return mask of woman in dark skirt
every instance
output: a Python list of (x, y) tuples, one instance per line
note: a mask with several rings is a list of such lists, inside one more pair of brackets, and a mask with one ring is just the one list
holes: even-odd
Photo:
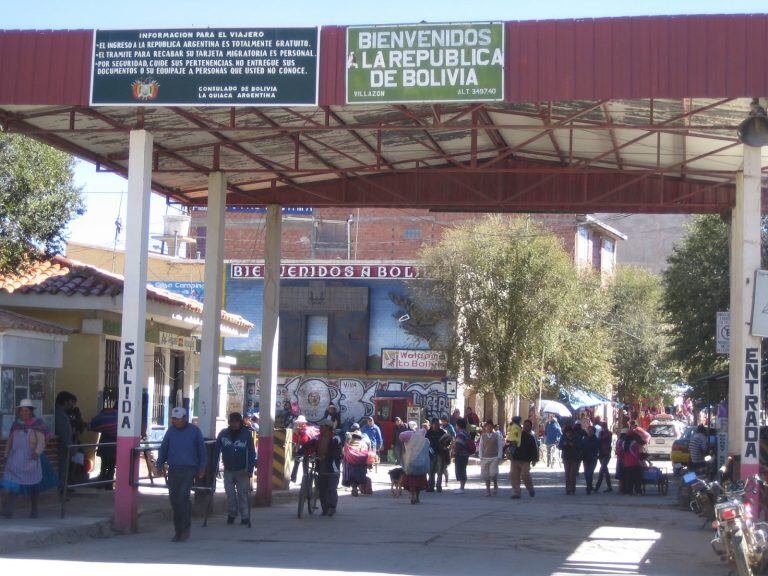
[(350, 431), (343, 451), (344, 461), (344, 465), (342, 483), (345, 487), (351, 487), (352, 491), (352, 496), (358, 496), (360, 487), (364, 487), (367, 483), (368, 455), (371, 449), (370, 443), (366, 436), (360, 431), (359, 424), (354, 423)]
[(416, 422), (410, 421), (408, 425), (410, 430), (400, 433), (400, 439), (404, 444), (403, 466), (405, 473), (402, 485), (411, 493), (411, 504), (420, 503), (420, 492), (428, 488), (427, 474), (430, 466), (429, 443), (426, 438), (426, 431), (418, 428)]

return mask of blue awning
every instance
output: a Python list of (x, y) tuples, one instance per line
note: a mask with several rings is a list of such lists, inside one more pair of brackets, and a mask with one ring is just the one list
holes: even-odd
[(574, 410), (579, 410), (585, 407), (590, 407), (612, 403), (612, 400), (598, 393), (577, 389), (573, 389), (569, 390), (561, 389), (560, 394), (560, 399), (566, 404)]

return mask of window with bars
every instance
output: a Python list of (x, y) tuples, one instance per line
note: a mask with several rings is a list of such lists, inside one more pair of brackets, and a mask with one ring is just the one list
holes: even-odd
[(162, 348), (156, 347), (154, 353), (154, 379), (153, 402), (151, 409), (152, 417), (151, 422), (160, 425), (165, 425), (165, 408), (164, 387), (166, 370), (165, 355)]
[(104, 378), (104, 387), (102, 401), (102, 407), (116, 406), (118, 391), (120, 352), (120, 341), (107, 339), (106, 342), (106, 348)]

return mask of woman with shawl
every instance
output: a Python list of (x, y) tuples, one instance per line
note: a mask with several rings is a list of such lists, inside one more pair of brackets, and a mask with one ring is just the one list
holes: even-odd
[(356, 497), (360, 494), (360, 489), (367, 485), (368, 458), (371, 451), (371, 445), (368, 437), (361, 432), (359, 424), (355, 423), (351, 425), (351, 429), (347, 436), (347, 440), (343, 450), (344, 467), (343, 472), (342, 485), (346, 487), (351, 487), (352, 491), (352, 496)]
[(411, 495), (411, 504), (419, 503), (420, 492), (428, 488), (427, 474), (430, 467), (429, 443), (426, 438), (426, 430), (418, 428), (417, 423), (411, 420), (408, 424), (410, 430), (401, 433), (399, 438), (404, 444), (403, 466), (405, 474), (402, 484), (404, 488), (408, 489)]
[(5, 492), (2, 503), (2, 515), (7, 518), (12, 518), (18, 494), (30, 495), (31, 505), (30, 518), (38, 517), (38, 494), (58, 485), (56, 473), (44, 454), (44, 448), (50, 436), (50, 431), (44, 421), (34, 415), (34, 403), (29, 399), (24, 399), (19, 403), (17, 420), (12, 425), (6, 447), (4, 475), (0, 483)]

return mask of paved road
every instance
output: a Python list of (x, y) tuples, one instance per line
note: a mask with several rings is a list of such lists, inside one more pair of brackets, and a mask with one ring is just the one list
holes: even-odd
[[(139, 534), (34, 550), (0, 559), (0, 571), (5, 574), (56, 572), (79, 575), (114, 573), (178, 573), (181, 568), (185, 575), (229, 575), (248, 567), (248, 573), (262, 575), (340, 573), (406, 575), (520, 574), (529, 575), (676, 575), (725, 576), (729, 571), (718, 563), (709, 546), (711, 530), (702, 530), (700, 520), (691, 513), (675, 510), (672, 498), (649, 494), (643, 497), (620, 496), (614, 493), (587, 496), (581, 487), (577, 495), (565, 497), (561, 472), (536, 469), (533, 476), (538, 485), (536, 497), (510, 501), (508, 488), (495, 497), (485, 497), (477, 479), (470, 479), (471, 489), (464, 496), (450, 492), (423, 495), (421, 505), (410, 505), (407, 495), (395, 500), (389, 495), (384, 466), (380, 467), (373, 496), (354, 498), (342, 492), (339, 513), (333, 518), (315, 516), (297, 520), (294, 503), (253, 511), (254, 528), (226, 525), (223, 518), (213, 518), (206, 529), (194, 524), (192, 538), (186, 543), (172, 544), (170, 523), (143, 527)], [(470, 467), (471, 475), (477, 475), (478, 467)]]

